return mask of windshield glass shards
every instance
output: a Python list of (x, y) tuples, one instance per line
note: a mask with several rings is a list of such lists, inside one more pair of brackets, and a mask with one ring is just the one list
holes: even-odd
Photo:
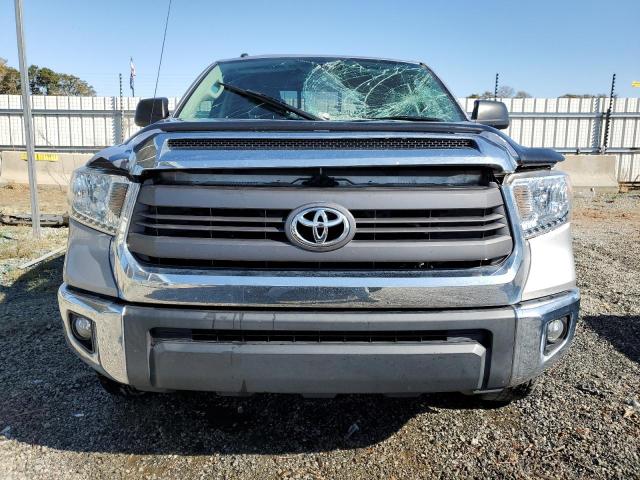
[[(215, 119), (304, 119), (294, 109), (323, 120), (343, 121), (364, 120), (431, 121), (461, 121), (465, 118), (455, 99), (450, 95), (436, 76), (424, 65), (384, 60), (323, 57), (300, 57), (296, 58), (261, 58), (222, 62), (210, 70), (192, 92), (177, 116), (184, 120)], [(235, 93), (223, 85), (226, 84), (279, 100), (293, 107), (292, 111), (277, 108), (259, 100)]]

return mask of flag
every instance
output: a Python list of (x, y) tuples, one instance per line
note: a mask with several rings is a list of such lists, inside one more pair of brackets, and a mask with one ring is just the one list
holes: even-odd
[(132, 96), (136, 96), (135, 95), (134, 81), (136, 74), (135, 66), (133, 62), (132, 57), (130, 57), (130, 87), (132, 94)]

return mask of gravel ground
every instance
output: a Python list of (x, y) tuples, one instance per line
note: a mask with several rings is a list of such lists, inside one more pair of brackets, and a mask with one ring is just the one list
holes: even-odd
[(526, 400), (499, 408), (488, 408), (462, 395), (432, 395), (414, 399), (350, 396), (329, 400), (305, 400), (296, 396), (265, 395), (244, 399), (222, 399), (209, 394), (187, 393), (149, 396), (130, 402), (112, 398), (100, 389), (92, 372), (71, 353), (64, 343), (54, 293), (61, 280), (62, 258), (49, 261), (17, 277), (10, 268), (0, 270), (0, 476), (4, 478), (314, 478), (568, 478), (640, 478), (640, 194), (627, 194), (578, 199), (574, 220), (578, 276), (583, 297), (582, 314), (575, 343), (566, 359), (540, 379), (537, 391)]

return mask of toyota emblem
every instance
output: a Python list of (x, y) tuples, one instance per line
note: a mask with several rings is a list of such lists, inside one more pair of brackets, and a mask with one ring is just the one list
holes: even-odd
[(286, 222), (286, 235), (293, 244), (304, 249), (314, 251), (330, 251), (340, 248), (348, 243), (355, 234), (355, 220), (349, 211), (337, 205), (319, 204), (312, 204), (300, 207), (290, 213)]

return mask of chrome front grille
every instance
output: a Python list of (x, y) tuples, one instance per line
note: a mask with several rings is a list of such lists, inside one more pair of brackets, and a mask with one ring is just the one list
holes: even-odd
[[(128, 240), (129, 249), (139, 260), (153, 264), (191, 267), (301, 269), (342, 270), (440, 268), (464, 268), (497, 263), (510, 254), (513, 245), (500, 191), (495, 183), (488, 186), (415, 188), (359, 188), (271, 187), (239, 188), (199, 185), (146, 185), (142, 186), (130, 228)], [(344, 247), (328, 252), (306, 251), (289, 243), (285, 232), (285, 221), (290, 212), (301, 206), (314, 202), (337, 204), (349, 210), (356, 220), (355, 238)]]

